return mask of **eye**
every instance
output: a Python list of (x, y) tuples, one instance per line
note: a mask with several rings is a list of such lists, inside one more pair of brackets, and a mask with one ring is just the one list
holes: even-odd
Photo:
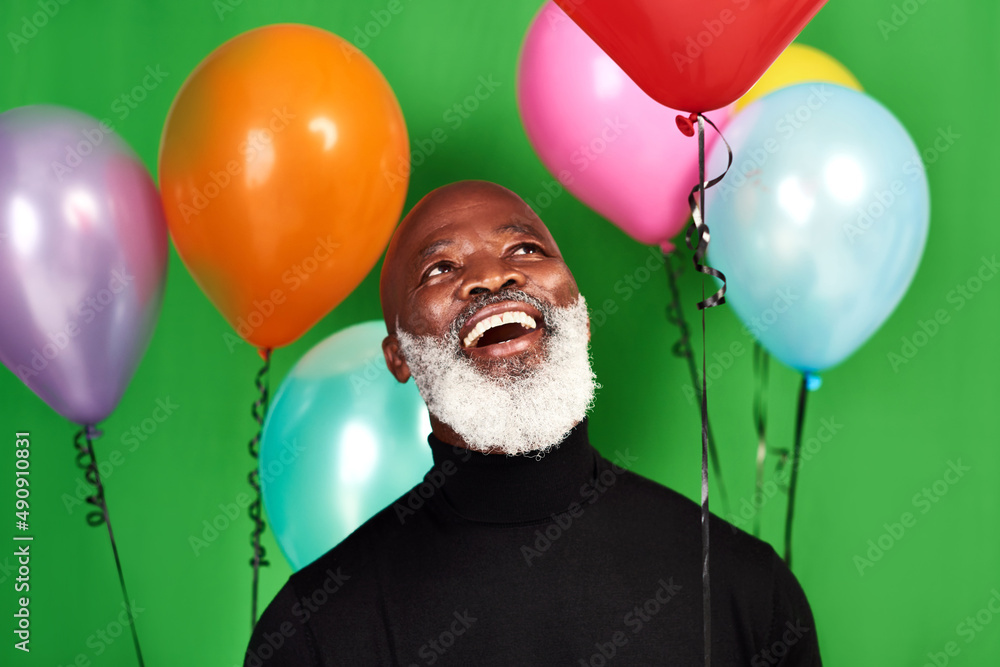
[(528, 242), (517, 245), (513, 250), (512, 254), (516, 255), (525, 254), (542, 254), (543, 250), (539, 244)]
[(436, 276), (452, 270), (454, 267), (450, 263), (444, 262), (440, 262), (431, 266), (424, 275), (424, 279)]

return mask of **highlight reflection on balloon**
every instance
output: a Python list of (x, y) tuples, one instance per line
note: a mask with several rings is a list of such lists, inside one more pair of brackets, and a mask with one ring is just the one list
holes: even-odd
[(115, 409), (148, 345), (159, 316), (166, 276), (168, 254), (167, 231), (159, 193), (140, 159), (110, 127), (79, 111), (52, 105), (35, 105), (11, 109), (0, 116), (0, 360), (57, 413), (78, 424), (97, 424)]
[[(732, 118), (726, 134), (735, 154), (732, 168), (720, 184), (707, 192), (708, 221), (712, 232), (708, 262), (727, 276), (727, 300), (755, 337), (786, 364), (803, 371), (819, 371), (841, 362), (872, 335), (898, 304), (915, 274), (928, 235), (929, 197), (925, 168), (913, 140), (891, 113), (866, 94), (831, 84), (799, 84), (765, 95)], [(717, 146), (709, 158), (709, 173), (722, 173), (727, 155)]]
[(392, 89), (376, 66), (347, 40), (314, 26), (280, 24), (259, 27), (232, 38), (211, 52), (186, 80), (173, 103), (164, 127), (158, 164), (165, 211), (176, 250), (200, 287), (242, 338), (261, 349), (286, 346), (301, 336), (357, 287), (382, 254), (402, 211), (409, 178), (409, 149), (405, 121)]
[(277, 391), (265, 422), (260, 452), (259, 473), (266, 510), (282, 550), (296, 571), (328, 551), (365, 521), (419, 483), (433, 462), (426, 437), (431, 430), (427, 411), (414, 382), (399, 384), (385, 366), (381, 343), (387, 332), (382, 320), (356, 324), (321, 341), (296, 363)]

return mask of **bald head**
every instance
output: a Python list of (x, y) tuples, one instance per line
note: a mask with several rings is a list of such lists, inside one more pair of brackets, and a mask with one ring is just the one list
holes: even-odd
[[(436, 275), (455, 269), (460, 271), (464, 267), (450, 265), (458, 255), (476, 255), (491, 237), (509, 237), (533, 237), (544, 244), (568, 274), (557, 246), (548, 229), (529, 206), (515, 193), (493, 182), (470, 180), (457, 182), (437, 188), (422, 198), (403, 219), (389, 243), (380, 278), (380, 295), (384, 318), (390, 335), (395, 332), (396, 319), (405, 303), (424, 278), (422, 271), (427, 261), (441, 256), (443, 267)], [(483, 278), (488, 281), (492, 276), (470, 276), (466, 274), (465, 279)], [(411, 314), (422, 320), (419, 310)]]

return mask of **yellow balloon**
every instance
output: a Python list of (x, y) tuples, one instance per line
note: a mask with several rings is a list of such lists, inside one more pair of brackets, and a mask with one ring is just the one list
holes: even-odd
[(820, 50), (806, 45), (793, 43), (781, 54), (752, 88), (735, 103), (735, 111), (739, 111), (751, 102), (773, 91), (795, 84), (807, 82), (830, 82), (860, 91), (862, 87), (854, 75), (838, 61)]

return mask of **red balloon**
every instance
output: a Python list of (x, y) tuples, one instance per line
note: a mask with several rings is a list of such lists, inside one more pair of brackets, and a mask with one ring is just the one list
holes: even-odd
[(651, 98), (671, 108), (700, 113), (729, 105), (746, 93), (824, 4), (827, 0), (554, 0)]

